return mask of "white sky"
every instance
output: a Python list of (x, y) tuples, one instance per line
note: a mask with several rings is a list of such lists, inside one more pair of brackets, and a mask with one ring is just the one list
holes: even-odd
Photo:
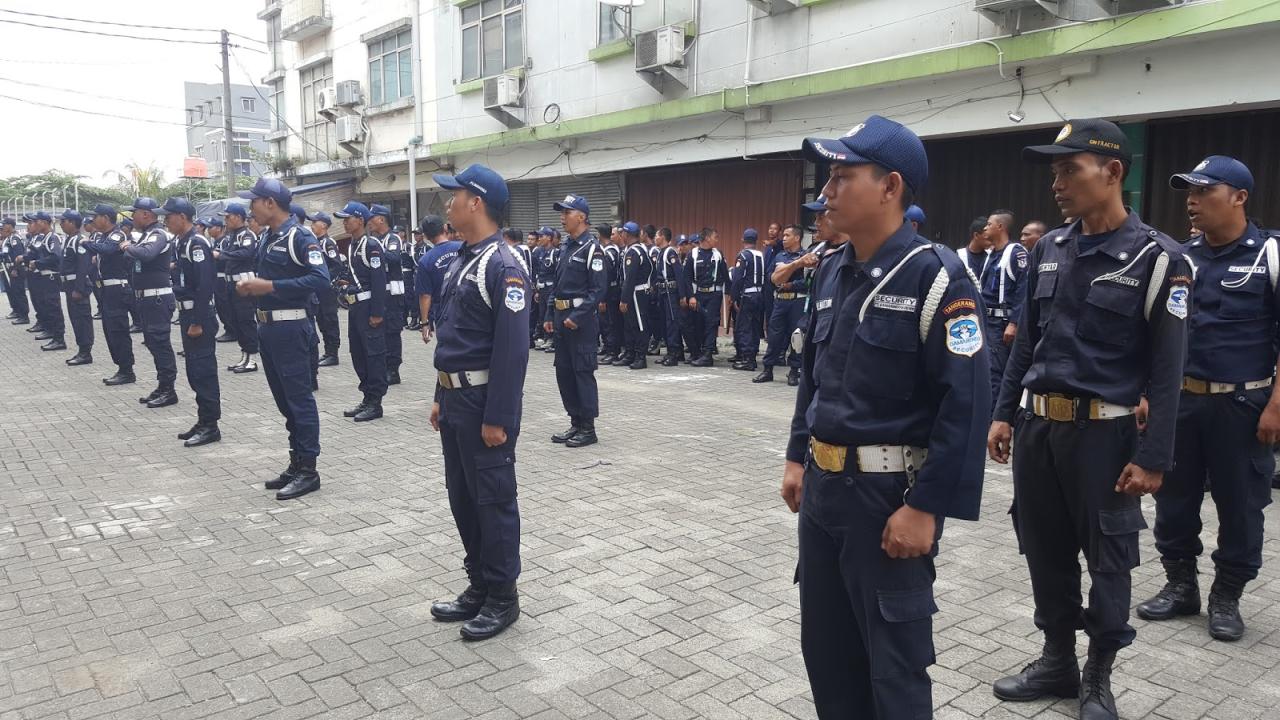
[[(41, 173), (52, 168), (84, 176), (85, 183), (101, 186), (113, 185), (114, 176), (103, 176), (132, 162), (144, 167), (154, 163), (163, 172), (166, 183), (176, 181), (185, 153), (183, 81), (221, 82), (219, 47), (189, 41), (218, 41), (218, 28), (265, 41), (265, 24), (255, 16), (266, 4), (261, 0), (223, 0), (217, 3), (147, 0), (105, 3), (100, 0), (0, 0), (0, 96), (0, 133), (0, 177)], [(268, 68), (267, 56), (249, 49), (265, 50), (265, 44), (232, 37), (234, 55), (230, 61), (232, 83), (259, 85)], [(12, 11), (135, 24), (131, 27), (62, 21), (19, 15)], [(108, 118), (39, 106), (37, 102), (125, 116), (129, 119)], [(56, 26), (132, 36), (128, 38), (104, 37), (47, 29)], [(151, 25), (214, 29), (210, 32), (154, 30)], [(187, 41), (181, 43), (141, 41), (136, 36), (156, 36)], [(167, 121), (174, 124), (152, 124), (132, 118)]]

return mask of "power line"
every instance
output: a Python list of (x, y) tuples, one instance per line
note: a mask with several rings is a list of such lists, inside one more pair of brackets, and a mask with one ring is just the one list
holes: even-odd
[(135, 66), (152, 64), (152, 61), (118, 62), (106, 62), (99, 60), (84, 62), (57, 60), (53, 60), (18, 58), (0, 58), (0, 63), (9, 63), (39, 65), (59, 65), (105, 67), (124, 66)]
[(186, 45), (196, 44), (211, 45), (220, 45), (219, 41), (190, 40), (145, 36), (138, 36), (53, 26), (3, 18), (0, 18), (0, 23), (11, 24), (45, 30), (55, 30), (79, 34), (125, 39), (162, 42)]
[(2, 94), (0, 94), (0, 99), (10, 100), (15, 102), (95, 116), (154, 124), (182, 126), (186, 127), (185, 123), (132, 116), (120, 115), (64, 106)]
[(256, 93), (263, 101), (269, 111), (289, 133), (314, 149), (323, 157), (328, 158), (330, 153), (310, 141), (290, 125), (287, 121), (276, 109), (271, 101), (263, 95), (261, 91), (253, 81), (251, 76), (236, 53), (229, 51), (229, 54)]
[[(35, 13), (0, 8), (0, 12), (26, 17), (65, 21), (136, 29), (139, 25), (132, 23), (125, 23), (87, 18), (81, 18)], [(165, 30), (185, 32), (218, 32), (218, 30), (209, 28), (200, 28), (154, 25), (149, 24), (145, 27), (150, 30)], [(229, 34), (247, 40), (260, 43), (266, 45), (265, 41), (245, 35), (229, 32)]]
[[(99, 99), (115, 101), (176, 112), (178, 110), (175, 106), (150, 103), (132, 98), (104, 95), (45, 84), (29, 82), (0, 77), (0, 82), (6, 82), (39, 89), (66, 93), (79, 96), (86, 96)], [(254, 121), (260, 120), (260, 118), (232, 115), (233, 120)], [(189, 126), (195, 126), (194, 122)]]

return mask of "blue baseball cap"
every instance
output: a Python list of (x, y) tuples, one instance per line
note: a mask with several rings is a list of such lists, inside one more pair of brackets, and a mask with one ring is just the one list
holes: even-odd
[(350, 201), (340, 210), (335, 212), (333, 216), (344, 219), (350, 217), (357, 217), (366, 222), (371, 217), (369, 208), (363, 204), (356, 201)]
[(1127, 167), (1132, 161), (1132, 155), (1127, 137), (1118, 125), (1105, 119), (1090, 118), (1069, 120), (1061, 129), (1053, 144), (1024, 147), (1022, 154), (1023, 160), (1030, 163), (1049, 164), (1062, 157), (1085, 152), (1119, 159)]
[(184, 198), (178, 197), (170, 197), (158, 212), (165, 214), (180, 214), (185, 215), (188, 219), (193, 219), (195, 215), (195, 208), (189, 201)]
[(28, 221), (41, 221), (52, 222), (52, 217), (45, 211), (41, 210), (33, 213), (28, 216)]
[(1252, 193), (1254, 186), (1254, 179), (1252, 173), (1245, 164), (1231, 157), (1215, 155), (1205, 159), (1190, 172), (1173, 175), (1169, 181), (1170, 187), (1180, 190), (1186, 190), (1194, 186), (1202, 187), (1223, 184)]
[(16, 221), (13, 217), (5, 216), (0, 221), (0, 226), (16, 226)]
[(425, 235), (429, 237), (435, 237), (443, 233), (445, 229), (445, 221), (441, 216), (433, 214), (425, 216), (419, 223), (419, 230)]
[(319, 211), (307, 216), (307, 220), (323, 222), (327, 225), (332, 225), (332, 218), (327, 212)]
[(553, 203), (553, 209), (557, 211), (575, 210), (589, 216), (589, 204), (586, 198), (582, 196), (574, 194), (569, 194), (561, 201)]
[(158, 213), (161, 207), (153, 198), (143, 196), (137, 198), (133, 201), (132, 210), (136, 211), (143, 210)]
[(638, 235), (640, 232), (640, 227), (635, 221), (628, 221), (621, 226), (623, 231), (633, 235)]
[(132, 218), (126, 217), (119, 222), (122, 227), (134, 227), (135, 224)]
[(389, 222), (391, 218), (391, 213), (390, 209), (383, 205), (377, 204), (371, 204), (368, 208), (369, 218), (380, 216), (385, 217)]
[(291, 202), (289, 205), (289, 213), (299, 222), (304, 222), (307, 218), (306, 211), (300, 204)]
[(225, 227), (224, 221), (216, 216), (211, 216), (206, 218), (204, 223), (208, 228), (217, 227)]
[(247, 213), (246, 208), (242, 205), (238, 203), (233, 203), (226, 206), (223, 212), (224, 216), (236, 215), (242, 218), (247, 218)]
[(827, 208), (827, 200), (825, 196), (820, 194), (815, 201), (802, 204), (802, 207), (807, 210), (815, 212), (826, 212)]
[(754, 243), (758, 241), (759, 235), (757, 230), (753, 228), (747, 228), (743, 234), (743, 241), (746, 243)]
[(904, 220), (915, 222), (920, 225), (924, 225), (926, 221), (926, 215), (923, 209), (917, 205), (911, 204), (904, 213)]
[(433, 178), (440, 187), (448, 189), (466, 189), (484, 200), (487, 206), (500, 210), (505, 209), (509, 201), (509, 192), (506, 182), (498, 173), (481, 164), (472, 164), (456, 175), (442, 174), (434, 174)]
[(104, 203), (96, 204), (90, 213), (94, 216), (103, 215), (108, 217), (108, 219), (114, 223), (118, 216), (116, 209), (112, 205)]
[(543, 226), (537, 231), (537, 235), (550, 237), (554, 236), (554, 232), (549, 226)]
[(704, 239), (701, 235), (697, 233), (689, 235), (689, 241), (695, 244), (699, 243)]
[(916, 134), (901, 124), (878, 115), (872, 115), (864, 122), (851, 129), (844, 137), (837, 139), (807, 138), (801, 146), (805, 155), (810, 161), (849, 165), (873, 163), (900, 174), (913, 193), (920, 193), (928, 180), (928, 159), (922, 142)]
[(59, 216), (58, 220), (63, 220), (70, 221), (78, 225), (83, 221), (83, 216), (78, 211), (71, 209), (65, 209)]
[(260, 177), (255, 183), (252, 189), (245, 191), (241, 191), (237, 193), (240, 198), (251, 200), (261, 198), (270, 198), (280, 207), (289, 207), (292, 201), (292, 192), (281, 182), (275, 179)]
[(691, 241), (689, 235), (681, 234), (678, 239), (676, 245), (682, 245), (687, 244)]

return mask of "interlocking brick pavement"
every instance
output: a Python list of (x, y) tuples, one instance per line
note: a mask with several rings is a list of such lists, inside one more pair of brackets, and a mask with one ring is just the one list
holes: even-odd
[[(138, 385), (106, 389), (99, 380), (112, 371), (101, 341), (92, 367), (66, 368), (66, 353), (42, 353), (22, 328), (0, 327), (0, 599), (0, 718), (590, 718), (810, 718), (814, 715), (799, 654), (794, 521), (776, 494), (794, 393), (781, 382), (761, 388), (731, 369), (601, 369), (601, 445), (572, 451), (546, 441), (565, 424), (547, 354), (531, 357), (518, 462), (523, 522), (523, 618), (507, 635), (484, 644), (463, 644), (455, 626), (433, 622), (428, 605), (461, 589), (460, 550), (445, 497), (438, 441), (426, 424), (431, 387), (430, 350), (406, 332), (406, 383), (390, 391), (384, 419), (359, 426), (343, 419), (340, 412), (358, 399), (350, 363), (321, 371), (322, 492), (283, 504), (260, 486), (285, 463), (285, 434), (261, 374), (222, 377), (224, 442), (188, 451), (173, 437), (194, 420), (194, 397), (179, 378), (180, 405), (151, 411), (134, 402), (154, 381), (141, 346)], [(1000, 704), (991, 696), (989, 682), (1027, 662), (1040, 644), (1031, 620), (1027, 573), (1007, 517), (1011, 482), (1005, 468), (989, 470), (981, 523), (949, 522), (939, 563), (934, 700), (939, 718), (1074, 718), (1073, 702)], [(1280, 584), (1276, 580), (1277, 542), (1269, 540), (1263, 575), (1243, 600), (1250, 633), (1234, 646), (1209, 640), (1201, 618), (1138, 625), (1138, 642), (1123, 654), (1114, 680), (1125, 717), (1242, 719), (1280, 716)], [(1143, 534), (1145, 564), (1136, 572), (1135, 602), (1158, 590), (1161, 580), (1148, 532)]]

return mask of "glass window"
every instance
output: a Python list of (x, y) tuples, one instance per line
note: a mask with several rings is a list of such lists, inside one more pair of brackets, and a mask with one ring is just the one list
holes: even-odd
[(305, 161), (327, 160), (332, 158), (337, 148), (334, 132), (334, 125), (317, 113), (316, 94), (324, 88), (334, 86), (332, 62), (326, 62), (300, 71), (304, 147), (303, 156)]
[(277, 13), (269, 19), (268, 36), (267, 44), (271, 63), (271, 70), (276, 71), (283, 68), (282, 44), (281, 35), (281, 14)]
[(622, 13), (615, 7), (600, 3), (598, 7), (598, 44), (601, 45), (623, 38), (623, 29), (619, 26), (619, 22), (625, 22)]
[(462, 52), (460, 80), (464, 82), (499, 74), (506, 70), (523, 66), (525, 62), (523, 46), (523, 0), (483, 0), (478, 3), (463, 8), (461, 14)]
[(282, 79), (274, 81), (270, 84), (270, 91), (272, 123), (271, 128), (276, 131), (285, 130), (284, 121), (285, 110), (284, 97), (284, 83)]
[(413, 96), (411, 50), (411, 31), (406, 29), (393, 36), (369, 43), (369, 70), (370, 106), (377, 106)]
[(255, 112), (255, 98), (243, 97), (245, 98), (241, 98), (242, 102), (242, 107), (243, 111), (252, 113)]

